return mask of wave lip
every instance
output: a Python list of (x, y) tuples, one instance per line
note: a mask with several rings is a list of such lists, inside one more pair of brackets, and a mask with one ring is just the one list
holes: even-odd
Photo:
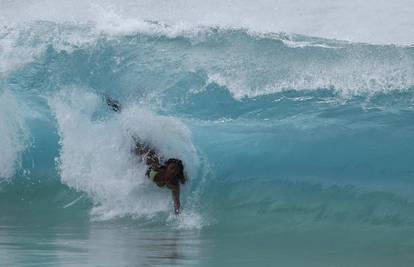
[[(0, 40), (3, 62), (0, 66), (0, 71), (5, 79), (29, 66), (38, 67), (40, 72), (48, 60), (59, 62), (59, 58), (64, 58), (68, 61), (82, 60), (86, 66), (76, 66), (70, 71), (82, 71), (82, 75), (88, 75), (81, 67), (90, 70), (89, 76), (103, 69), (103, 64), (111, 64), (112, 72), (104, 75), (114, 75), (119, 72), (119, 76), (114, 78), (127, 85), (133, 83), (122, 79), (135, 79), (137, 83), (150, 85), (157, 91), (170, 86), (169, 81), (177, 78), (176, 72), (181, 76), (194, 74), (203, 76), (205, 87), (212, 82), (224, 87), (237, 99), (277, 93), (288, 90), (305, 90), (332, 89), (344, 96), (348, 96), (409, 89), (414, 86), (414, 52), (412, 48), (389, 45), (372, 45), (331, 40), (294, 34), (274, 33), (265, 34), (241, 28), (221, 27), (207, 27), (179, 28), (155, 21), (140, 20), (138, 24), (128, 30), (116, 34), (102, 30), (98, 24), (90, 24), (39, 22), (26, 25), (22, 28), (4, 28), (4, 37)], [(68, 65), (56, 65), (57, 69), (51, 75), (58, 75)], [(149, 81), (144, 78), (150, 75), (157, 76), (160, 81)], [(89, 57), (95, 57), (106, 62), (87, 62)], [(98, 55), (107, 52), (112, 53), (109, 59)], [(134, 71), (140, 74), (142, 78), (129, 76)], [(161, 63), (166, 69), (158, 68)], [(202, 91), (201, 87), (192, 91)], [(55, 77), (62, 80), (66, 77)]]

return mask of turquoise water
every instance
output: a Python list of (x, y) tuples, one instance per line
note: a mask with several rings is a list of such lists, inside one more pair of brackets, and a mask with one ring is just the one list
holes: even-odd
[[(345, 38), (346, 28), (341, 39), (327, 32), (315, 32), (311, 26), (297, 29), (293, 20), (287, 30), (301, 29), (296, 33), (285, 33), (279, 28), (264, 30), (255, 23), (224, 22), (217, 14), (218, 23), (193, 24), (191, 12), (178, 21), (156, 9), (146, 19), (130, 18), (139, 4), (119, 4), (133, 13), (128, 15), (106, 6), (94, 5), (100, 15), (96, 17), (70, 3), (62, 2), (65, 12), (47, 15), (42, 12), (45, 3), (5, 3), (7, 12), (0, 13), (0, 251), (0, 262), (5, 266), (318, 266), (411, 266), (414, 262), (414, 200), (413, 196), (414, 114), (414, 47), (402, 44), (408, 39), (395, 35), (392, 43), (377, 31), (376, 41), (369, 42), (369, 35)], [(145, 176), (146, 167), (130, 152), (134, 146), (132, 136), (137, 136), (157, 148), (164, 157), (176, 157), (183, 160), (190, 182), (182, 188), (182, 215), (173, 216), (170, 192), (155, 187)], [(123, 104), (122, 112), (114, 114), (103, 101), (107, 94)], [(16, 8), (36, 10), (26, 16), (11, 16)], [(200, 5), (191, 10), (196, 14), (206, 6)]]
[(384, 229), (370, 230), (319, 229), (310, 231), (286, 230), (275, 232), (271, 235), (235, 235), (222, 233), (220, 241), (213, 232), (207, 230), (202, 233), (195, 231), (179, 231), (172, 229), (141, 229), (137, 226), (110, 225), (92, 225), (81, 227), (68, 226), (64, 227), (1, 227), (2, 248), (0, 255), (5, 266), (213, 266), (225, 264), (231, 266), (250, 266), (254, 264), (261, 266), (383, 266), (406, 266), (413, 262), (412, 252), (412, 243), (407, 236), (412, 233), (408, 231), (384, 231)]

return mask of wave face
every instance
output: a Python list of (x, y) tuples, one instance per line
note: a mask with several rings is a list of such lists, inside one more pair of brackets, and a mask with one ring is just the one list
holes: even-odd
[[(9, 22), (0, 28), (0, 168), (3, 220), (12, 218), (14, 207), (30, 207), (43, 217), (46, 206), (58, 214), (71, 210), (65, 219), (90, 217), (96, 220), (131, 218), (153, 223), (198, 228), (208, 224), (231, 229), (238, 226), (241, 230), (253, 225), (267, 225), (263, 230), (294, 225), (309, 226), (330, 223), (337, 224), (400, 227), (414, 224), (413, 184), (414, 123), (414, 47), (395, 45), (407, 42), (399, 40), (392, 44), (357, 43), (309, 36), (319, 35), (298, 30), (295, 34), (279, 33), (290, 29), (282, 26), (280, 31), (256, 27), (260, 21), (243, 23), (220, 21), (221, 14), (213, 20), (195, 27), (187, 13), (185, 24), (168, 17), (131, 19), (123, 13), (106, 12), (100, 21), (95, 17), (88, 19), (87, 7), (75, 15), (69, 8), (65, 17), (46, 15), (44, 10), (13, 19), (9, 17), (20, 5), (10, 2), (2, 18)], [(158, 148), (162, 156), (182, 158), (191, 181), (183, 190), (184, 213), (178, 221), (170, 215), (169, 192), (156, 189), (145, 177), (145, 167), (131, 152), (133, 141), (131, 136), (136, 136)], [(103, 102), (103, 95), (110, 95), (124, 104), (123, 112), (114, 114)], [(102, 15), (102, 5), (94, 5), (95, 10)], [(27, 7), (36, 8), (37, 2), (33, 1)], [(323, 37), (337, 38), (328, 34), (318, 34)], [(390, 43), (383, 38), (379, 43)]]

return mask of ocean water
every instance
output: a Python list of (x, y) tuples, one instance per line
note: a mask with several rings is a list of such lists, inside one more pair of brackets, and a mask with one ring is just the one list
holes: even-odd
[[(414, 4), (410, 1), (383, 2), (365, 1), (257, 1), (138, 1), (0, 1), (0, 266), (244, 266), (321, 267), (414, 266), (414, 56)], [(182, 187), (182, 215), (173, 215), (170, 191), (157, 188), (145, 176), (146, 166), (130, 152), (134, 146), (133, 135), (157, 148), (163, 157), (177, 157), (184, 161), (189, 183)], [(110, 96), (122, 103), (123, 111), (115, 114), (105, 103), (104, 96)]]

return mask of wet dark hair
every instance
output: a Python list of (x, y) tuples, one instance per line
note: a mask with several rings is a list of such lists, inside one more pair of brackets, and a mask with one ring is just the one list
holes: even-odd
[(179, 172), (176, 178), (181, 184), (185, 184), (187, 180), (186, 175), (184, 173), (184, 167), (182, 161), (178, 159), (172, 158), (171, 158), (166, 161), (165, 161), (164, 165), (167, 166), (173, 163), (177, 165), (179, 169)]

